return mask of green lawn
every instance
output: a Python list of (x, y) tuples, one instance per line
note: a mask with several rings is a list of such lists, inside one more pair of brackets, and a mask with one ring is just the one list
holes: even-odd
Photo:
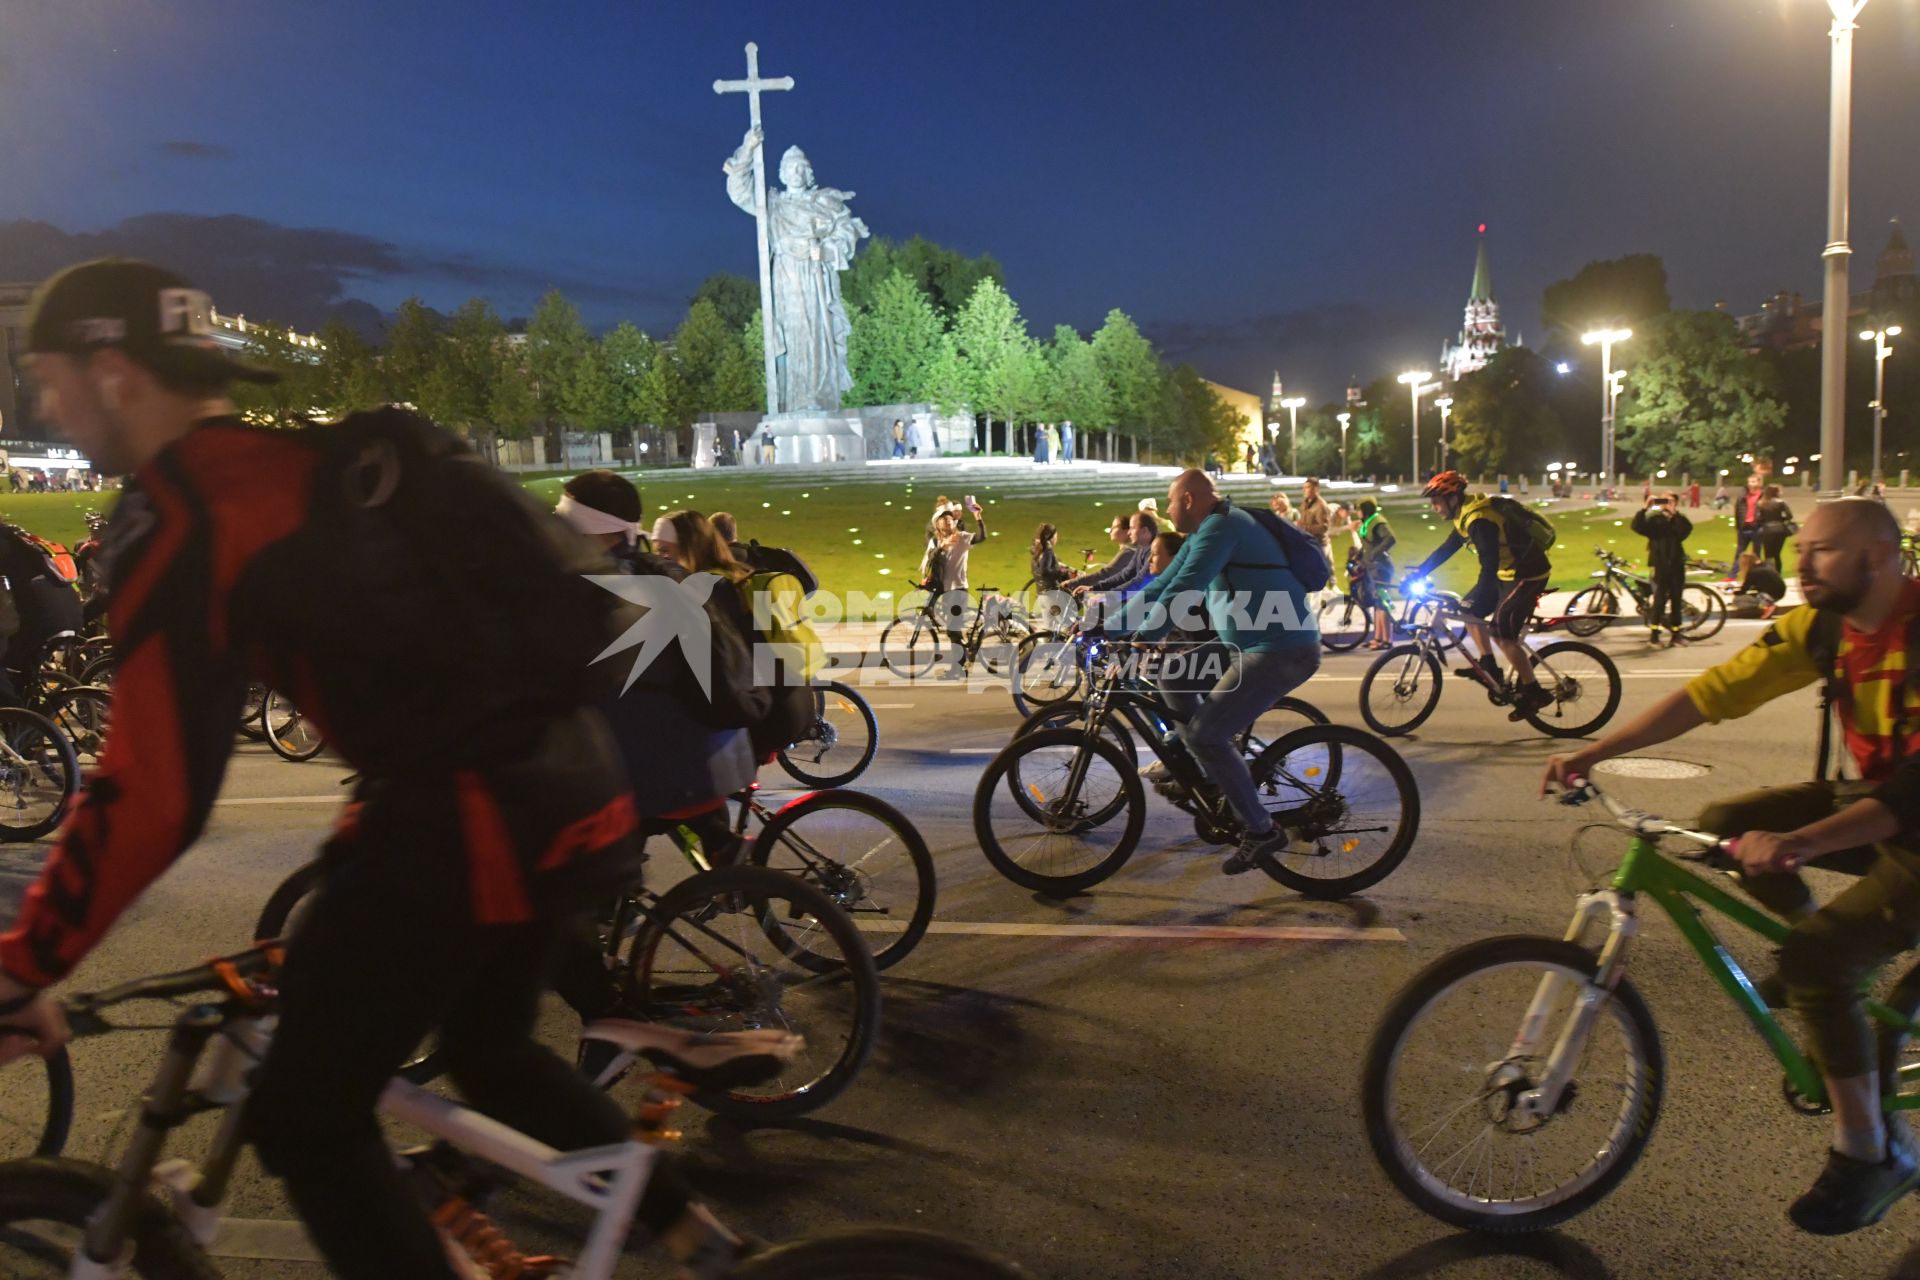
[[(649, 526), (656, 515), (682, 507), (735, 513), (743, 538), (792, 547), (803, 554), (832, 592), (864, 592), (881, 614), (891, 613), (891, 600), (906, 591), (919, 564), (927, 518), (938, 493), (962, 497), (960, 478), (941, 474), (916, 481), (891, 476), (762, 474), (730, 470), (657, 473), (641, 481)], [(1043, 520), (1059, 525), (1061, 558), (1076, 564), (1082, 548), (1098, 547), (1102, 562), (1111, 554), (1105, 528), (1115, 512), (1133, 510), (1141, 497), (1166, 498), (1158, 480), (1136, 490), (1120, 477), (1088, 477), (1084, 487), (1048, 494), (1007, 494), (1013, 482), (965, 481), (985, 506), (992, 539), (972, 552), (970, 581), (1012, 591), (1028, 578), (1027, 546), (1036, 525)], [(1597, 566), (1591, 550), (1604, 545), (1637, 562), (1644, 561), (1645, 543), (1628, 529), (1632, 512), (1588, 508), (1550, 513), (1560, 536), (1554, 555), (1556, 588), (1577, 588)], [(86, 536), (81, 513), (106, 507), (111, 494), (0, 494), (0, 517), (71, 546)], [(1422, 502), (1395, 495), (1386, 505), (1400, 543), (1393, 558), (1402, 573), (1438, 543), (1444, 531)], [(1701, 508), (1689, 547), (1709, 559), (1731, 560), (1735, 539), (1730, 520)], [(1470, 553), (1462, 552), (1438, 576), (1442, 587), (1464, 590), (1475, 576)], [(547, 502), (558, 500), (559, 477), (530, 478), (527, 486)]]

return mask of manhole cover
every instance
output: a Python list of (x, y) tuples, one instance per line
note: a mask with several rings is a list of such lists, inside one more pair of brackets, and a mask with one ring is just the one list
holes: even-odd
[(1710, 767), (1689, 761), (1651, 756), (1631, 756), (1602, 761), (1593, 767), (1595, 773), (1636, 779), (1679, 780), (1703, 777), (1710, 773)]

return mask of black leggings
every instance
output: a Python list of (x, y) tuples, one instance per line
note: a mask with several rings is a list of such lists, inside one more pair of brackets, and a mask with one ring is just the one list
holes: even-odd
[[(406, 1276), (413, 1280), (453, 1280), (442, 1246), (391, 1156), (375, 1119), (377, 1099), (400, 1064), (436, 1028), (452, 1081), (477, 1109), (563, 1151), (625, 1141), (631, 1128), (622, 1110), (569, 1065), (531, 1039), (537, 1008), (569, 914), (555, 911), (527, 924), (481, 926), (473, 922), (465, 857), (450, 803), (392, 804), (376, 816), (371, 805), (350, 845), (330, 847), (321, 890), (293, 938), (282, 975), (281, 1019), (247, 1107), (247, 1131), (267, 1169), (279, 1177), (333, 1274), (353, 1280)], [(656, 1231), (684, 1210), (687, 1195), (671, 1178), (654, 1178), (641, 1217)]]
[(1664, 625), (1676, 631), (1681, 627), (1682, 613), (1682, 593), (1686, 583), (1683, 569), (1655, 569), (1651, 579), (1651, 599), (1649, 607), (1649, 623), (1656, 627)]

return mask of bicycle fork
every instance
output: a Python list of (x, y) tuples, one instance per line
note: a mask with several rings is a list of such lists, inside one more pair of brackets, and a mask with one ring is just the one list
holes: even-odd
[(1549, 1020), (1571, 989), (1574, 993), (1573, 1008), (1546, 1055), (1546, 1068), (1533, 1088), (1519, 1094), (1515, 1108), (1531, 1119), (1544, 1120), (1558, 1111), (1593, 1026), (1623, 972), (1628, 946), (1639, 930), (1633, 896), (1610, 889), (1581, 896), (1564, 940), (1581, 946), (1597, 921), (1606, 918), (1607, 934), (1599, 949), (1596, 973), (1591, 980), (1579, 981), (1551, 972), (1543, 976), (1500, 1071), (1523, 1059), (1538, 1058), (1550, 1033)]

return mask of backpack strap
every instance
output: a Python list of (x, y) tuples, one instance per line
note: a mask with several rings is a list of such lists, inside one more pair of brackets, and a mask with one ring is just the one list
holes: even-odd
[(1840, 699), (1837, 660), (1842, 631), (1842, 617), (1831, 610), (1816, 610), (1808, 635), (1807, 650), (1820, 674), (1821, 682), (1818, 743), (1815, 766), (1815, 780), (1824, 782), (1828, 778), (1832, 752), (1833, 722), (1836, 704)]

